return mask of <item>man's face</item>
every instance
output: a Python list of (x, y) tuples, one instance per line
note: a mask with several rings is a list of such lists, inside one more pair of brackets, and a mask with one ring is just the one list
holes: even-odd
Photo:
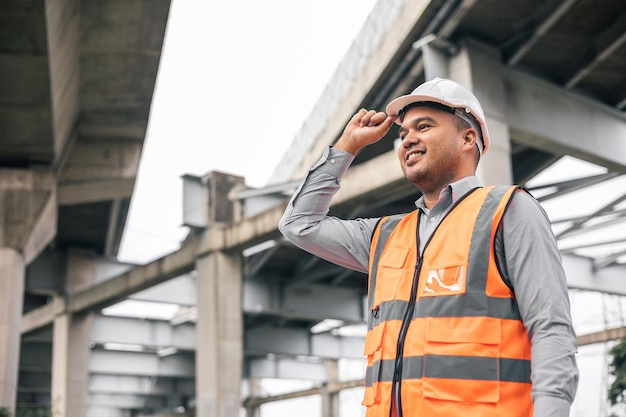
[(398, 150), (398, 154), (402, 170), (407, 179), (424, 192), (437, 191), (458, 179), (463, 143), (463, 135), (455, 123), (455, 116), (442, 110), (426, 107), (413, 107), (405, 112), (399, 132), (402, 143)]

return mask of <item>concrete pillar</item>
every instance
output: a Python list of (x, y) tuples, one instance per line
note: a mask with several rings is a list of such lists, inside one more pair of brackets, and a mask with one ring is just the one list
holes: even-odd
[(322, 404), (322, 417), (339, 417), (339, 392), (338, 385), (339, 379), (338, 364), (338, 360), (326, 360), (327, 374), (327, 382), (321, 394)]
[(427, 81), (438, 77), (445, 78), (449, 78), (449, 74), (448, 70), (449, 62), (448, 54), (431, 44), (427, 44), (422, 47), (422, 50), (424, 65), (425, 80)]
[[(89, 378), (89, 364), (90, 350), (89, 345), (93, 313), (89, 312), (78, 314), (63, 314), (55, 318), (53, 328), (52, 369), (51, 394), (51, 410), (55, 417), (82, 417), (86, 415), (86, 409)], [(70, 294), (86, 287), (94, 281), (96, 262), (90, 256), (83, 254), (69, 253), (67, 263), (66, 293)]]
[(0, 389), (0, 408), (8, 408), (11, 412), (15, 411), (18, 377), (19, 354), (20, 348), (21, 331), (20, 326), (22, 314), (23, 302), (24, 274), (25, 267), (22, 255), (13, 248), (0, 248), (0, 342)]
[(241, 262), (239, 253), (229, 254), (221, 252), (214, 252), (196, 261), (197, 279), (198, 315), (196, 325), (196, 416), (201, 417), (230, 417), (239, 415), (241, 399), (241, 389), (243, 358), (243, 319), (241, 298), (242, 286)]
[(2, 168), (0, 172), (0, 406), (14, 411), (17, 391), (21, 334), (21, 320), (23, 309), (25, 267), (53, 237), (56, 229), (56, 214), (53, 176), (50, 171), (31, 169), (16, 169)]
[(506, 99), (504, 82), (501, 72), (501, 62), (498, 50), (473, 39), (464, 39), (461, 43), (459, 52), (449, 59), (449, 78), (462, 84), (473, 91), (478, 98), (484, 110), (490, 136), (490, 148), (479, 164), (477, 174), (484, 185), (512, 184), (513, 179), (512, 170), (510, 137), (506, 111)]
[(53, 326), (52, 377), (51, 390), (51, 411), (55, 417), (84, 417), (86, 413), (86, 401), (88, 389), (89, 373), (89, 341), (91, 333), (92, 312), (75, 315), (65, 314), (55, 318)]
[[(243, 360), (242, 267), (240, 252), (227, 253), (217, 251), (196, 260), (197, 310), (196, 335), (196, 417), (230, 417), (239, 415), (241, 404), (241, 391)], [(206, 210), (207, 220), (202, 223), (211, 228), (218, 228), (241, 220), (242, 206), (238, 201), (230, 198), (231, 192), (244, 186), (244, 178), (214, 171), (207, 174), (203, 180), (207, 188)]]

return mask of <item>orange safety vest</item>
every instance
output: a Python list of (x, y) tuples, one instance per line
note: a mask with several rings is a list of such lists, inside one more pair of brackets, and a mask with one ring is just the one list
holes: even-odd
[(533, 411), (530, 374), (531, 346), (513, 292), (505, 283), (496, 263), (495, 238), (496, 230), (517, 186), (476, 188), (459, 200), (441, 222), (425, 246), (422, 257), (418, 257), (418, 211), (383, 218), (376, 229), (371, 244), (368, 302), (370, 313), (364, 351), (368, 359), (363, 405), (367, 406), (366, 417), (389, 417), (393, 395), (402, 409), (399, 417), (503, 417), (530, 417)]

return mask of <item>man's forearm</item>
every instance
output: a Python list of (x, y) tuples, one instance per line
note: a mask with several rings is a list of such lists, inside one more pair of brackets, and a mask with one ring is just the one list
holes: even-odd
[(341, 220), (327, 215), (333, 196), (339, 188), (339, 181), (349, 166), (354, 157), (346, 152), (334, 149), (327, 149), (322, 157), (309, 173), (301, 185), (291, 199), (279, 224), (279, 229), (286, 238), (297, 246), (306, 251), (331, 262), (361, 272), (367, 272), (369, 255), (369, 240), (377, 219)]

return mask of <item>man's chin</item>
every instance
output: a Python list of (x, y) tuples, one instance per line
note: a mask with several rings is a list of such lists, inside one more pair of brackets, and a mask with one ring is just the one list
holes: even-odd
[(426, 177), (423, 173), (419, 172), (405, 171), (405, 178), (410, 182), (420, 189), (419, 184), (423, 183), (426, 179)]

